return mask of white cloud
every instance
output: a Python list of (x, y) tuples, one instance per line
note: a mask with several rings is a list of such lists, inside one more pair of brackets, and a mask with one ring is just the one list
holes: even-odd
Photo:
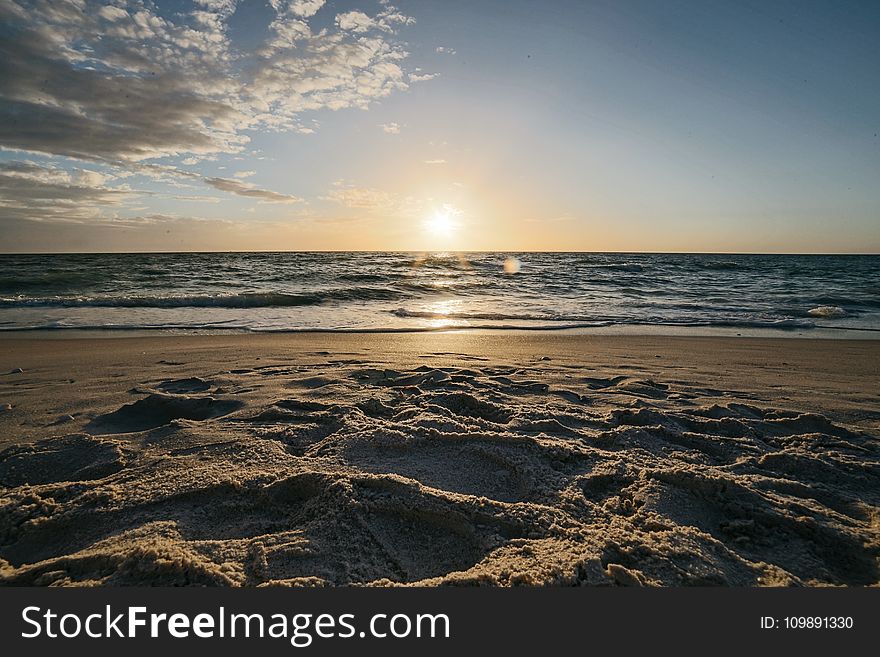
[(444, 159), (432, 159), (428, 160), (424, 160), (424, 163), (428, 165), (442, 165), (447, 163), (448, 162)]
[(229, 14), (233, 13), (239, 0), (195, 0), (195, 4), (200, 5), (213, 12), (224, 14)]
[(438, 46), (435, 50), (436, 53), (440, 54), (444, 54), (455, 55), (457, 51), (451, 48), (442, 46)]
[(388, 217), (392, 216), (413, 219), (424, 216), (428, 209), (430, 200), (386, 191), (370, 187), (353, 184), (341, 180), (335, 182), (330, 190), (321, 200), (333, 202), (355, 211), (355, 216), (361, 216), (365, 213), (374, 216)]
[(351, 11), (336, 16), (336, 22), (341, 29), (348, 30), (359, 33), (365, 32), (380, 25), (376, 21), (363, 12), (359, 11)]
[(411, 25), (415, 23), (415, 19), (399, 12), (397, 8), (387, 3), (381, 3), (385, 8), (373, 18), (361, 11), (355, 10), (336, 15), (336, 23), (342, 29), (357, 33), (364, 33), (375, 28), (387, 32), (393, 32), (398, 26)]
[(401, 127), (398, 123), (392, 122), (385, 124), (380, 124), (380, 126), (385, 133), (390, 134), (400, 134)]
[(113, 6), (108, 5), (100, 8), (98, 11), (98, 15), (107, 20), (113, 22), (120, 20), (129, 18), (129, 14), (123, 9)]
[(361, 109), (408, 86), (411, 79), (402, 64), (408, 55), (396, 37), (397, 28), (414, 22), (386, 1), (374, 17), (355, 10), (337, 16), (338, 29), (332, 26), (313, 31), (307, 21), (326, 5), (324, 0), (271, 0), (276, 13), (267, 27), (267, 37), (260, 47), (239, 48), (227, 28), (238, 0), (197, 0), (190, 11), (159, 13), (151, 0), (116, 0), (113, 5), (95, 0), (49, 3), (44, 0), (0, 0), (0, 22), (8, 28), (3, 38), (0, 62), (0, 148), (44, 154), (66, 163), (65, 157), (97, 162), (173, 184), (173, 179), (203, 182), (231, 193), (287, 203), (296, 197), (241, 185), (231, 185), (156, 163), (174, 161), (191, 166), (221, 154), (245, 153), (253, 132), (313, 132), (318, 123), (304, 114), (320, 110)]
[[(214, 196), (198, 195), (173, 195), (173, 199), (188, 202), (195, 202), (216, 204), (221, 202), (220, 198)], [(147, 208), (136, 208), (142, 210), (149, 209)]]
[(317, 13), (325, 3), (325, 0), (293, 0), (289, 6), (289, 11), (295, 15), (305, 18), (311, 17)]
[(387, 211), (393, 208), (397, 202), (397, 197), (390, 193), (372, 188), (347, 185), (342, 181), (337, 181), (329, 193), (321, 199), (338, 203), (348, 208), (375, 211), (383, 210)]
[(388, 27), (400, 23), (389, 5), (374, 19), (353, 11), (356, 17), (342, 23), (358, 31), (371, 22), (382, 28), (377, 36), (358, 36), (344, 30), (323, 29), (315, 34), (302, 18), (320, 9), (320, 0), (276, 4), (280, 10), (269, 26), (269, 37), (246, 67), (238, 63), (254, 50), (238, 51), (225, 28), (236, 2), (201, 0), (198, 9), (187, 14), (157, 15), (151, 3), (132, 0), (113, 6), (83, 1), (84, 11), (39, 11), (43, 0), (20, 0), (20, 5), (0, 2), (0, 19), (14, 29), (4, 40), (4, 56), (0, 62), (0, 146), (86, 159), (133, 162), (171, 156), (198, 157), (213, 153), (241, 151), (248, 143), (250, 130), (311, 132), (316, 124), (302, 125), (300, 114), (321, 109), (363, 108), (408, 84), (401, 62), (407, 55)]
[(260, 202), (290, 204), (302, 201), (302, 199), (294, 196), (257, 188), (251, 184), (226, 178), (213, 177), (204, 179), (205, 183), (219, 190), (246, 197), (255, 198), (260, 200)]
[(256, 171), (249, 170), (245, 171), (239, 171), (233, 174), (234, 178), (242, 179), (250, 177), (256, 175)]

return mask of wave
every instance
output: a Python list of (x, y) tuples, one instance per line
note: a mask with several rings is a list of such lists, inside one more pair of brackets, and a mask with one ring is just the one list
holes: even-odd
[(703, 269), (714, 270), (736, 270), (741, 268), (742, 264), (735, 261), (708, 261), (706, 262), (702, 262), (698, 265)]
[(615, 271), (631, 273), (636, 273), (645, 271), (645, 267), (643, 265), (635, 263), (588, 263), (585, 265), (587, 269), (594, 269), (610, 271)]
[[(222, 322), (202, 324), (172, 323), (164, 324), (61, 324), (56, 322), (9, 326), (0, 324), (0, 333), (36, 331), (196, 331), (230, 333), (412, 333), (458, 331), (555, 331), (633, 326), (638, 327), (664, 327), (678, 329), (705, 329), (709, 328), (795, 330), (814, 329), (817, 325), (800, 320), (752, 321), (659, 322), (646, 321), (559, 322), (552, 324), (519, 324), (515, 323), (450, 325), (444, 326), (362, 326), (340, 327), (312, 326), (255, 326)], [(853, 333), (868, 332), (880, 332), (880, 328), (839, 326), (822, 326), (822, 330), (834, 330)]]
[(337, 281), (356, 282), (368, 282), (387, 283), (392, 278), (399, 278), (403, 276), (400, 274), (390, 272), (388, 273), (377, 274), (371, 273), (347, 273), (339, 274), (335, 277)]
[(809, 301), (817, 306), (835, 306), (846, 309), (849, 314), (855, 309), (867, 309), (880, 308), (880, 294), (867, 292), (859, 296), (825, 295), (810, 298)]
[(827, 318), (837, 318), (846, 316), (848, 313), (842, 308), (838, 306), (823, 305), (815, 308), (810, 309), (807, 313), (809, 316)]
[(775, 328), (790, 329), (813, 328), (817, 325), (809, 320), (791, 318), (781, 319), (751, 319), (719, 318), (693, 319), (683, 318), (678, 320), (651, 318), (631, 318), (623, 319), (615, 317), (555, 314), (505, 313), (475, 313), (461, 312), (442, 313), (427, 311), (414, 311), (400, 308), (390, 312), (395, 316), (403, 318), (438, 320), (524, 321), (533, 322), (573, 322), (585, 327), (615, 325), (656, 326), (710, 327), (757, 328)]
[[(880, 327), (880, 257), (743, 256), (734, 254), (517, 254), (523, 269), (517, 276), (504, 275), (501, 264), (509, 254), (483, 253), (441, 255), (392, 253), (355, 254), (293, 253), (288, 254), (183, 254), (104, 256), (0, 256), (0, 326), (44, 325), (53, 320), (67, 325), (115, 323), (137, 325), (144, 322), (210, 330), (215, 319), (248, 330), (278, 327), (305, 328), (412, 327), (455, 324), (467, 328), (542, 327), (546, 329), (603, 326), (607, 324), (809, 329), (815, 326)], [(439, 301), (453, 313), (431, 312)]]
[(458, 312), (444, 313), (428, 311), (416, 311), (399, 308), (389, 312), (393, 315), (401, 318), (420, 319), (448, 319), (500, 321), (511, 320), (556, 322), (557, 321), (593, 321), (595, 319), (582, 316), (549, 315), (529, 314), (518, 314), (466, 312)]
[(367, 301), (398, 300), (411, 297), (408, 293), (386, 288), (370, 288), (362, 287), (335, 289), (298, 294), (276, 292), (205, 295), (86, 297), (17, 297), (0, 299), (0, 307), (95, 308), (185, 308), (189, 307), (220, 308), (246, 308), (311, 306), (336, 301)]
[(36, 290), (40, 289), (61, 291), (66, 290), (72, 290), (99, 283), (105, 282), (110, 276), (97, 272), (44, 271), (39, 273), (27, 273), (23, 275), (0, 275), (0, 291), (13, 293), (20, 290)]

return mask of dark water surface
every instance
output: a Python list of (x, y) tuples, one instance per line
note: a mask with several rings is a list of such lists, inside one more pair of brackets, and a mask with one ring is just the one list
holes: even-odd
[(326, 330), (414, 330), (449, 327), (496, 328), (545, 328), (670, 325), (674, 326), (806, 329), (818, 327), (880, 330), (880, 256), (846, 256), (572, 253), (187, 253), (155, 254), (0, 255), (0, 329), (47, 328), (181, 328), (265, 331)]

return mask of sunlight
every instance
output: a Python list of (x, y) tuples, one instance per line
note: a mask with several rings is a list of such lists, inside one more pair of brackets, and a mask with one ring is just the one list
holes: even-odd
[(446, 300), (437, 301), (425, 306), (425, 314), (429, 316), (428, 325), (432, 328), (442, 328), (462, 326), (468, 322), (455, 316), (455, 314), (461, 312), (464, 308), (463, 300), (459, 299), (444, 299)]
[(445, 205), (443, 209), (435, 211), (425, 222), (426, 229), (435, 236), (446, 237), (452, 236), (459, 227), (459, 224), (454, 220), (455, 210)]

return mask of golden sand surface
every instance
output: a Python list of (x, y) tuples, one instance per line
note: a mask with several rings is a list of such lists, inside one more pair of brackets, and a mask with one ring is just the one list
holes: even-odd
[(163, 335), (134, 337), (63, 337), (22, 333), (0, 336), (0, 583), (16, 585), (664, 585), (877, 585), (880, 577), (880, 341), (452, 332), (416, 334)]

